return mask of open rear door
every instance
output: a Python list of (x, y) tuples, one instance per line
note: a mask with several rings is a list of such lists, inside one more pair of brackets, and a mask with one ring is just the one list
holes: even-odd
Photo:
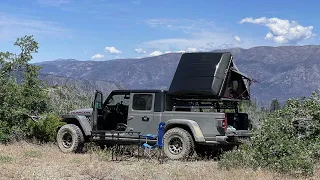
[(96, 91), (94, 100), (93, 105), (92, 103), (93, 107), (92, 106), (93, 110), (92, 114), (93, 126), (93, 130), (98, 130), (97, 128), (97, 124), (98, 120), (102, 115), (103, 97), (103, 93), (100, 91)]

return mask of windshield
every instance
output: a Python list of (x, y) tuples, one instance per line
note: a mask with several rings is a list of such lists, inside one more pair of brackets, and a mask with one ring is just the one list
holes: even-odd
[(129, 94), (114, 94), (110, 96), (111, 97), (107, 99), (107, 104), (105, 105), (116, 105), (118, 103), (126, 105), (129, 105)]

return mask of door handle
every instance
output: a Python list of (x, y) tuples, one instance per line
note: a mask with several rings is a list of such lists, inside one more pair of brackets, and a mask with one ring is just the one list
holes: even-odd
[(143, 116), (142, 119), (142, 121), (149, 121), (149, 117), (145, 116)]
[(128, 121), (133, 119), (133, 116), (129, 116)]

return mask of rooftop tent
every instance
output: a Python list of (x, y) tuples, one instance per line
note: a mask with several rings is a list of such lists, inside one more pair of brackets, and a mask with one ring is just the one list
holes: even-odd
[(222, 98), (224, 97), (240, 99), (248, 99), (249, 93), (247, 90), (247, 87), (244, 81), (244, 77), (248, 77), (241, 73), (239, 71), (233, 62), (231, 53), (228, 52), (224, 53), (220, 53), (205, 52), (201, 53), (187, 53), (183, 54), (181, 58), (174, 76), (169, 89), (168, 93), (174, 95), (185, 95), (208, 96), (215, 98)]
[(250, 99), (250, 94), (249, 90), (252, 80), (252, 79), (243, 73), (238, 70), (233, 61), (232, 62), (225, 83), (224, 87), (225, 87), (223, 96), (224, 98), (241, 99)]

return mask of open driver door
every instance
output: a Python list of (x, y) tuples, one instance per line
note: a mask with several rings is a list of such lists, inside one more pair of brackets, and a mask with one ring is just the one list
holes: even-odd
[(98, 121), (100, 121), (103, 116), (103, 110), (102, 112), (103, 106), (102, 108), (103, 104), (103, 94), (102, 92), (97, 90), (94, 97), (95, 97), (92, 105), (93, 110), (92, 115), (92, 130), (94, 131), (98, 130), (97, 123), (98, 125)]

